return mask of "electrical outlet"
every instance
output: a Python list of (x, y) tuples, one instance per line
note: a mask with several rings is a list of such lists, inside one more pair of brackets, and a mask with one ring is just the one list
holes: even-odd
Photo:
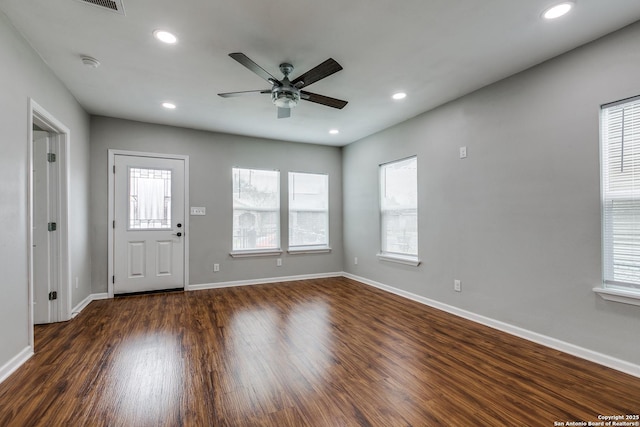
[(454, 291), (459, 292), (461, 292), (461, 281), (456, 279), (455, 281), (454, 279)]
[(79, 281), (77, 275), (75, 278), (75, 288), (78, 289), (79, 287)]
[(358, 265), (358, 257), (354, 257), (354, 265)]
[(282, 266), (282, 259), (280, 258), (279, 257), (276, 261), (276, 265), (279, 267)]
[(459, 148), (459, 155), (460, 159), (463, 159), (467, 157), (467, 147), (465, 146), (463, 146)]
[(213, 271), (215, 272), (219, 272), (220, 270), (220, 265), (217, 263), (216, 262), (213, 266)]

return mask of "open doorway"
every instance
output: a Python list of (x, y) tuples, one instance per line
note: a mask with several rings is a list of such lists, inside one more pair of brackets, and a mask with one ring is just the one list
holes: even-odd
[(29, 172), (29, 279), (30, 344), (33, 348), (33, 325), (69, 320), (71, 312), (71, 294), (68, 234), (68, 176), (69, 130), (61, 123), (34, 101), (30, 99), (29, 148), (30, 167)]

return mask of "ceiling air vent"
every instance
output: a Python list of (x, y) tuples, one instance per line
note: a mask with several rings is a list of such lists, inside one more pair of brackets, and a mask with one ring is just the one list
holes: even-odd
[(77, 0), (83, 3), (92, 5), (106, 9), (120, 14), (125, 15), (124, 7), (121, 0)]

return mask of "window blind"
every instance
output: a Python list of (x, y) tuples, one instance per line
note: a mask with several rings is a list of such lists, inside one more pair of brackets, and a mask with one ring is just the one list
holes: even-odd
[(603, 263), (605, 287), (621, 288), (640, 292), (640, 97), (622, 102), (603, 106), (601, 113), (601, 159), (603, 234)]

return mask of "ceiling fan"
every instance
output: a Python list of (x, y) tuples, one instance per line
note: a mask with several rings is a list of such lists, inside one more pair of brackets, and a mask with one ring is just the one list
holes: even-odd
[(290, 118), (292, 108), (296, 106), (301, 99), (331, 107), (341, 109), (346, 105), (347, 101), (337, 99), (305, 91), (302, 89), (343, 69), (332, 57), (291, 81), (289, 77), (294, 68), (290, 63), (281, 63), (279, 67), (284, 76), (280, 81), (242, 53), (231, 53), (229, 56), (271, 84), (271, 89), (257, 90), (223, 93), (217, 94), (223, 98), (252, 94), (271, 94), (272, 101), (278, 108), (278, 118)]

